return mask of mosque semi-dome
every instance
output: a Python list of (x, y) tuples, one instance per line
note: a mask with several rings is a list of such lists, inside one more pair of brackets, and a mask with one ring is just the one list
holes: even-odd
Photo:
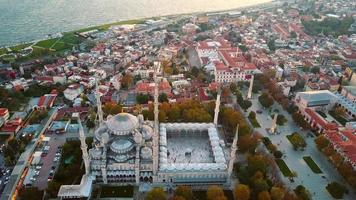
[(134, 144), (132, 140), (130, 139), (116, 139), (111, 143), (110, 148), (113, 152), (121, 154), (130, 151), (134, 148)]

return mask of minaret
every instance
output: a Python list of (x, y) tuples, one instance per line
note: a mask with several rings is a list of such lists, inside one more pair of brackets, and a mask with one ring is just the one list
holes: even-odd
[(159, 62), (155, 62), (154, 65), (154, 80), (155, 84), (154, 93), (154, 127), (153, 146), (153, 171), (154, 177), (157, 173), (158, 167), (158, 144), (159, 126), (159, 104), (158, 100), (159, 92), (159, 83), (157, 77), (157, 71), (158, 71), (160, 67), (160, 63)]
[(76, 118), (77, 118), (77, 122), (79, 127), (79, 138), (81, 143), (82, 157), (84, 162), (85, 168), (85, 175), (88, 175), (90, 171), (90, 167), (89, 162), (90, 164), (89, 157), (87, 150), (87, 145), (85, 139), (86, 138), (85, 136), (83, 127), (81, 122), (79, 113), (73, 113), (73, 117)]
[(270, 129), (270, 133), (272, 134), (275, 134), (277, 126), (277, 120), (278, 114), (276, 113), (275, 112), (274, 117), (272, 123), (272, 125)]
[(232, 147), (231, 145), (230, 159), (228, 165), (228, 181), (230, 184), (231, 178), (231, 177), (233, 169), (234, 163), (236, 159), (237, 144), (238, 138), (238, 134), (239, 124), (237, 124), (235, 135), (234, 139), (233, 140)]
[(96, 89), (95, 94), (97, 107), (97, 111), (99, 122), (100, 125), (103, 121), (103, 115), (102, 106), (100, 98), (100, 95), (98, 83), (98, 80), (99, 79), (95, 78)]
[(216, 127), (218, 124), (218, 117), (220, 108), (220, 104), (221, 90), (222, 89), (218, 88), (217, 98), (215, 103), (214, 118), (214, 123)]
[(254, 75), (252, 75), (252, 78), (250, 80), (250, 84), (247, 96), (247, 99), (251, 99), (252, 97), (252, 92), (254, 79)]

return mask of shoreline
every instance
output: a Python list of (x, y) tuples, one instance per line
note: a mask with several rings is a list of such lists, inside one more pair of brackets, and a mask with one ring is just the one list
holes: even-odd
[(239, 11), (261, 7), (269, 5), (273, 5), (271, 4), (278, 2), (278, 0), (269, 0), (271, 1), (260, 3), (259, 3), (252, 5), (243, 6), (229, 9), (225, 9), (213, 11), (203, 12), (199, 11), (195, 12), (191, 12), (176, 14), (166, 15), (160, 16), (156, 16), (137, 18), (128, 19), (101, 24), (95, 25), (88, 25), (88, 26), (73, 30), (65, 31), (56, 33), (48, 34), (46, 35), (53, 35), (54, 37), (45, 37), (38, 39), (31, 40), (17, 43), (9, 45), (0, 45), (0, 50), (9, 48), (9, 49), (22, 45), (30, 44), (28, 45), (31, 46), (39, 42), (43, 41), (58, 38), (62, 38), (60, 37), (56, 37), (54, 36), (61, 35), (63, 36), (64, 34), (69, 33), (83, 32), (100, 28), (101, 27), (111, 26), (115, 25), (134, 24), (129, 22), (136, 21), (146, 21), (151, 19), (168, 17), (176, 17), (188, 15), (199, 15), (218, 14), (222, 14), (234, 11)]

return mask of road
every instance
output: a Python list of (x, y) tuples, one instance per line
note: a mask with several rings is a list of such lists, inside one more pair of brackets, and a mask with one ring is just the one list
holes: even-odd
[[(255, 130), (259, 132), (265, 137), (269, 137), (273, 144), (277, 145), (278, 149), (283, 152), (285, 156), (283, 159), (292, 171), (296, 172), (297, 177), (293, 178), (295, 182), (291, 183), (286, 177), (283, 177), (286, 185), (293, 189), (298, 185), (304, 185), (310, 192), (313, 198), (313, 199), (322, 200), (333, 199), (325, 188), (327, 184), (333, 181), (336, 181), (340, 183), (346, 184), (344, 180), (337, 171), (322, 153), (316, 148), (313, 137), (307, 137), (307, 131), (302, 131), (293, 121), (290, 114), (283, 110), (283, 108), (276, 102), (271, 110), (279, 109), (279, 114), (283, 114), (287, 118), (288, 122), (283, 126), (278, 126), (277, 130), (281, 134), (271, 135), (265, 130), (271, 127), (272, 123), (271, 113), (267, 110), (263, 109), (259, 102), (256, 94), (253, 94), (252, 106), (247, 113), (251, 111), (262, 110), (263, 114), (257, 114), (256, 117), (262, 128), (255, 128)], [(286, 136), (294, 132), (298, 132), (303, 136), (307, 144), (307, 146), (304, 151), (295, 151)], [(314, 174), (303, 159), (303, 156), (311, 156), (323, 172), (322, 174)], [(343, 197), (345, 199), (356, 199), (356, 195), (349, 186), (349, 194)]]

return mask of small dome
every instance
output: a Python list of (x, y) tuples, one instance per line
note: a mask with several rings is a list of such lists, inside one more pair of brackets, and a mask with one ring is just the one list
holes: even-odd
[(141, 144), (142, 140), (142, 136), (139, 132), (135, 132), (134, 136), (133, 137), (136, 144)]
[(129, 139), (118, 139), (114, 141), (110, 146), (110, 148), (113, 152), (118, 153), (125, 153), (133, 149), (134, 147), (133, 141), (132, 141)]
[(148, 147), (143, 147), (141, 150), (141, 158), (144, 159), (152, 159), (152, 149)]
[(133, 130), (139, 127), (137, 126), (139, 125), (137, 117), (131, 114), (125, 113), (120, 113), (108, 119), (106, 123), (109, 129), (116, 135), (126, 135), (130, 133)]
[(153, 129), (149, 126), (147, 125), (143, 125), (142, 128), (142, 135), (144, 140), (148, 140), (151, 139), (154, 133)]

